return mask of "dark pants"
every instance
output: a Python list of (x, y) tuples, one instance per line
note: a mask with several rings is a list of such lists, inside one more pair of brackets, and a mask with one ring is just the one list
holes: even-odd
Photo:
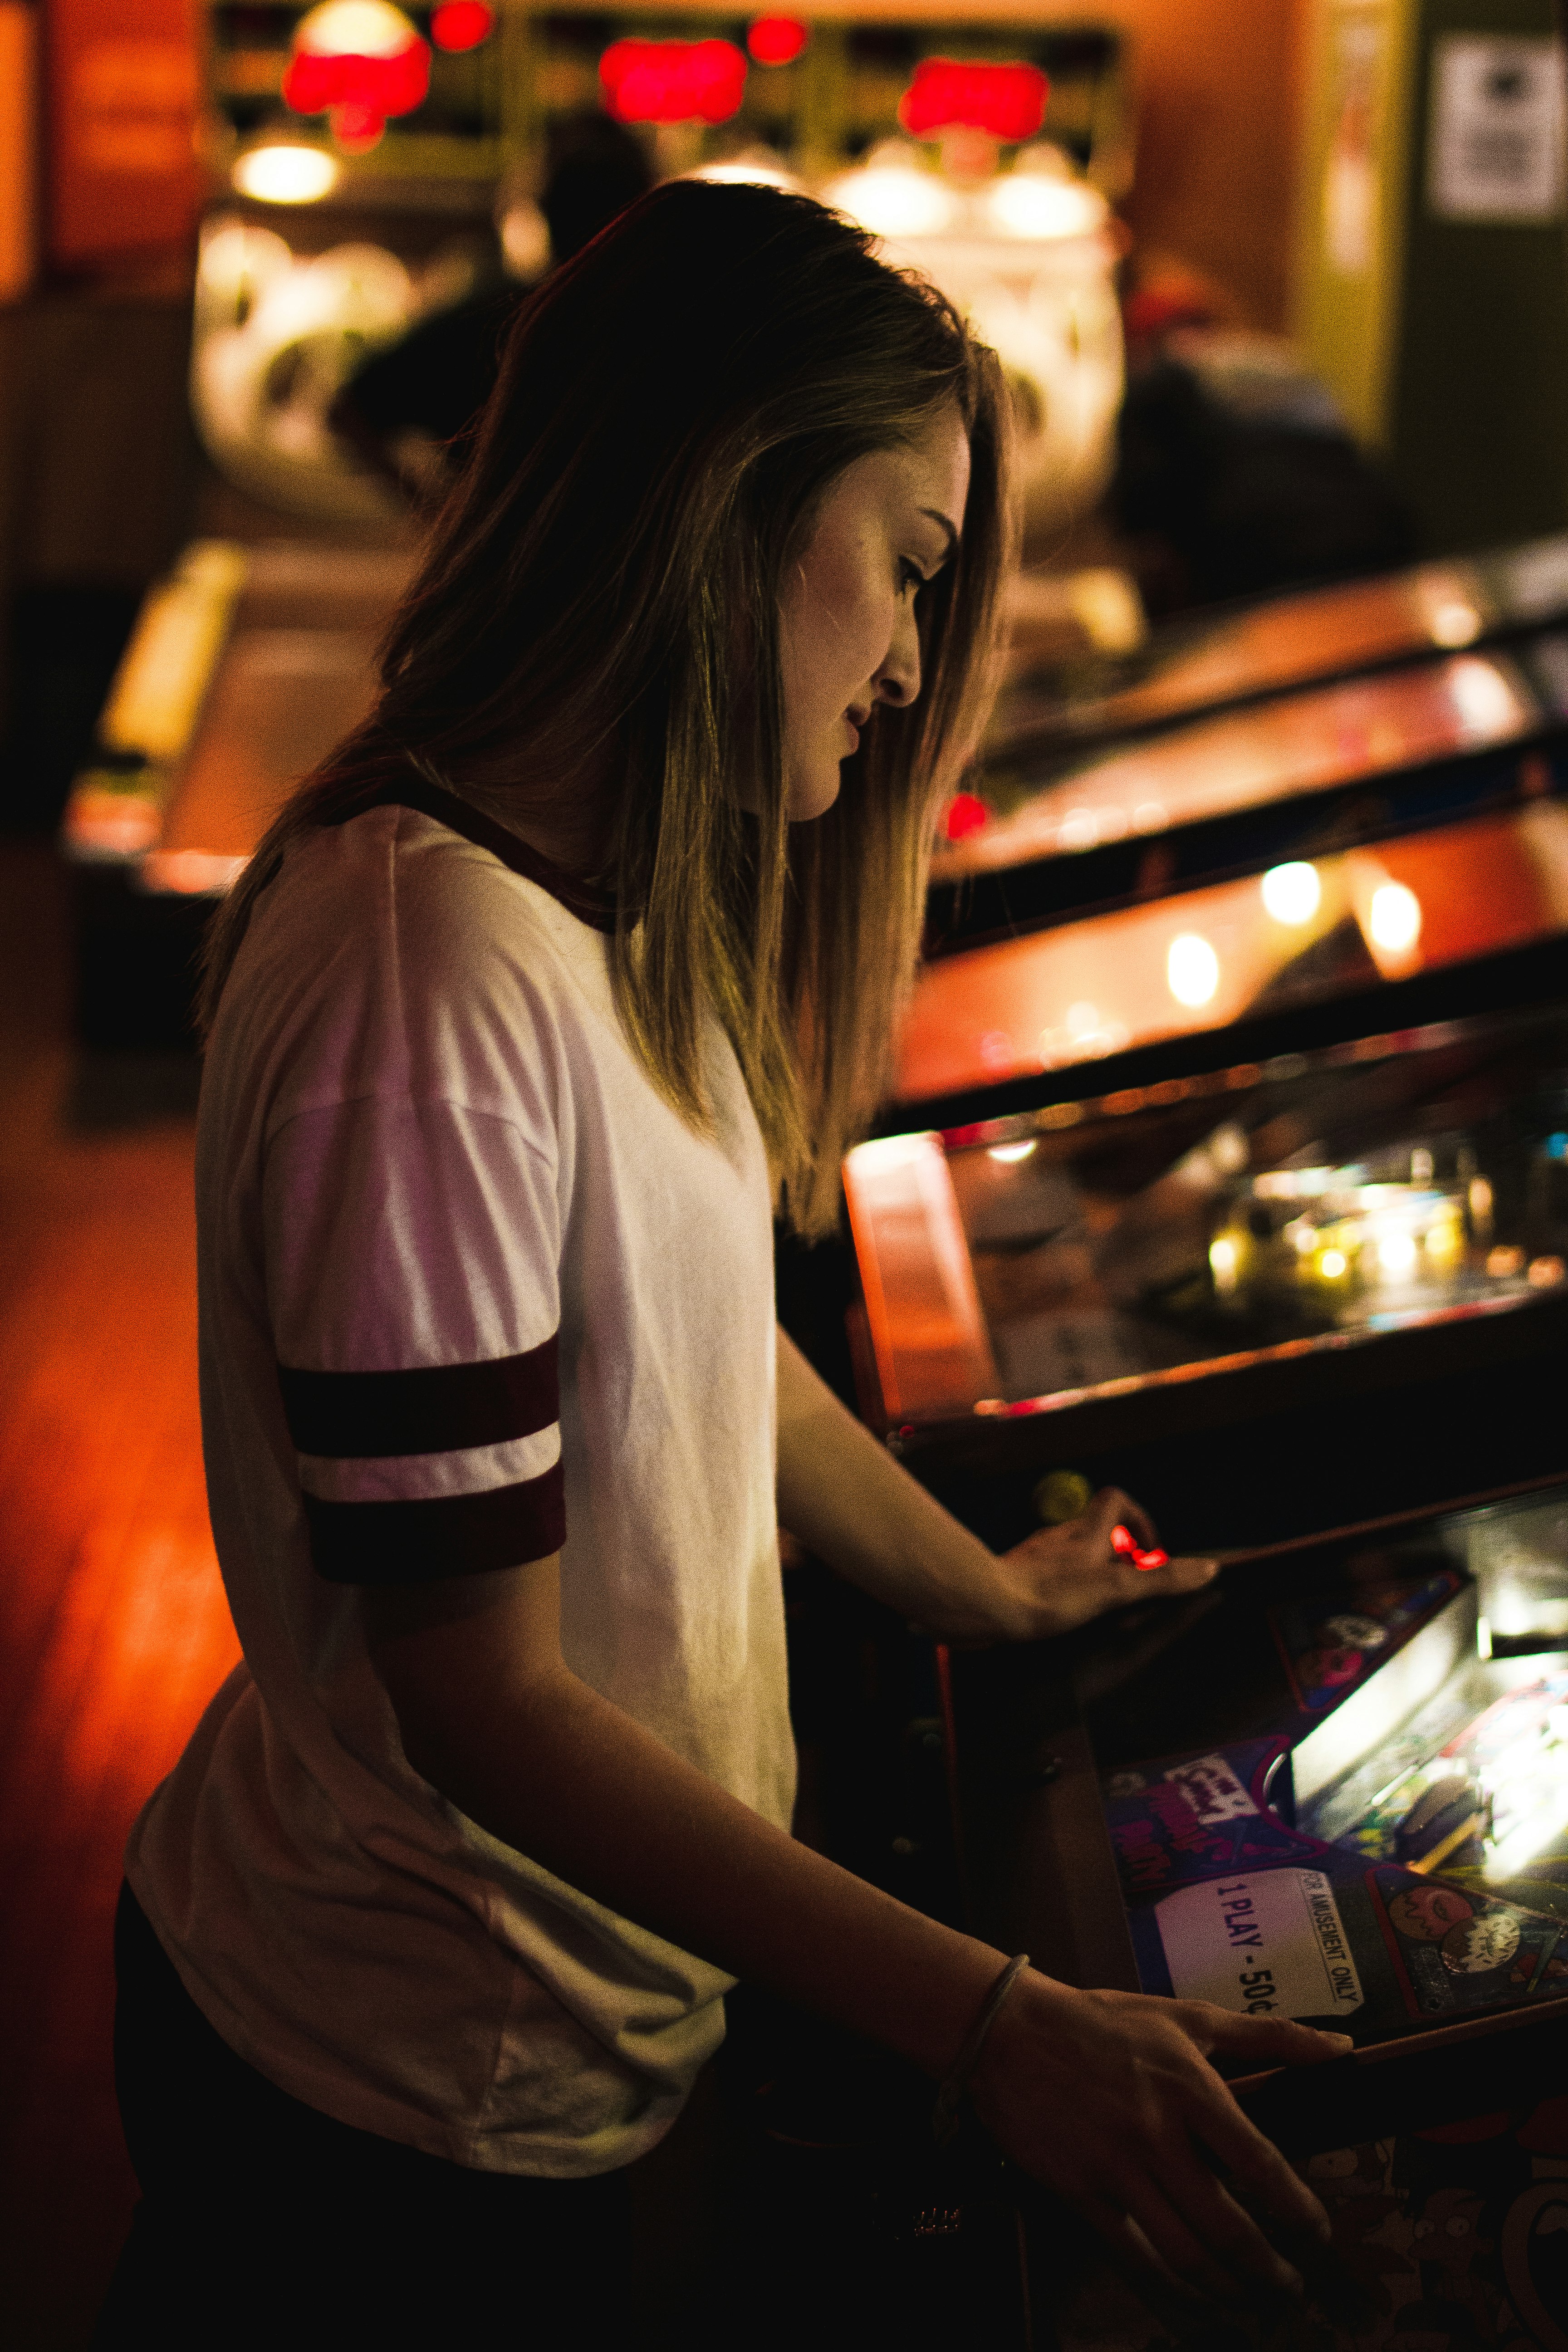
[(625, 2344), (631, 2196), (624, 2172), (574, 2182), (479, 2172), (332, 2120), (286, 2095), (233, 2053), (193, 2003), (127, 1886), (116, 1915), (116, 2083), (127, 2142), (142, 2194), (93, 2338), (96, 2352), (206, 2347), (331, 2346), (338, 2352), (375, 2345), (459, 2346), (468, 2339), (520, 2347)]

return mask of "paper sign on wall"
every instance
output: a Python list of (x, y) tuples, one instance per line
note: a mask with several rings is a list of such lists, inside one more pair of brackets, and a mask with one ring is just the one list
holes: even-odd
[(1477, 37), (1465, 34), (1438, 40), (1434, 55), (1427, 183), (1429, 208), (1436, 217), (1474, 222), (1520, 223), (1554, 219), (1563, 212), (1565, 123), (1563, 48), (1559, 40), (1542, 37)]
[(1184, 1888), (1159, 1902), (1155, 1914), (1173, 1990), (1178, 1998), (1206, 2000), (1247, 2014), (1312, 2017), (1348, 2013), (1363, 2006), (1363, 1995), (1331, 1884), (1321, 1872), (1279, 1869), (1218, 1879)]

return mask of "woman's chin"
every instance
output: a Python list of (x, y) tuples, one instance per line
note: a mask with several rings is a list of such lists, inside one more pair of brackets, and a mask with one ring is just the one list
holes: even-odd
[(842, 782), (840, 765), (836, 762), (826, 762), (805, 773), (796, 771), (790, 782), (787, 801), (787, 814), (790, 823), (810, 822), (823, 815), (838, 798)]

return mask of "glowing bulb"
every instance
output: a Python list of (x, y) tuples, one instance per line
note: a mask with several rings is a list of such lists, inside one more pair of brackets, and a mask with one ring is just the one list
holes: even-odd
[(1320, 1271), (1328, 1279), (1338, 1279), (1347, 1272), (1348, 1261), (1344, 1254), (1337, 1249), (1331, 1249), (1324, 1252), (1320, 1261)]
[(747, 45), (753, 58), (763, 66), (776, 67), (790, 63), (801, 55), (808, 46), (810, 36), (808, 26), (798, 19), (782, 16), (763, 16), (752, 22), (748, 34)]
[(489, 37), (494, 26), (493, 12), (484, 0), (442, 0), (431, 14), (430, 33), (436, 47), (447, 53), (462, 54), (479, 47)]
[(1369, 914), (1369, 929), (1373, 944), (1389, 951), (1397, 952), (1410, 950), (1420, 937), (1423, 912), (1415, 894), (1403, 884), (1384, 883), (1373, 892)]
[(956, 213), (956, 200), (941, 181), (922, 168), (914, 152), (900, 142), (889, 142), (867, 165), (835, 181), (825, 192), (826, 201), (879, 236), (900, 236), (939, 234), (949, 226)]
[(411, 21), (386, 0), (329, 0), (329, 5), (312, 9), (295, 28), (296, 47), (310, 54), (376, 57), (395, 56), (418, 37)]
[(1015, 1164), (1026, 1159), (1037, 1150), (1037, 1141), (1031, 1139), (988, 1148), (988, 1155), (993, 1160), (1005, 1164)]
[(1266, 910), (1276, 921), (1288, 926), (1299, 926), (1310, 921), (1318, 911), (1321, 899), (1321, 884), (1316, 867), (1309, 862), (1294, 861), (1272, 868), (1262, 877), (1261, 894)]
[(1470, 603), (1455, 598), (1438, 604), (1429, 614), (1429, 633), (1435, 644), (1446, 647), (1459, 647), (1472, 643), (1480, 633), (1483, 625), (1480, 615)]
[(1226, 1295), (1235, 1291), (1237, 1276), (1237, 1255), (1235, 1243), (1228, 1236), (1221, 1235), (1210, 1244), (1208, 1257), (1216, 1292)]
[(1210, 1002), (1217, 992), (1220, 977), (1219, 961), (1212, 945), (1198, 934), (1181, 934), (1171, 943), (1167, 958), (1167, 981), (1170, 992), (1180, 1003), (1194, 1009)]
[(1008, 236), (1029, 239), (1053, 239), (1083, 235), (1102, 226), (1107, 215), (1105, 201), (1095, 190), (1074, 182), (1017, 173), (997, 179), (988, 194), (988, 209), (996, 226)]
[(1465, 656), (1451, 665), (1450, 689), (1458, 713), (1468, 732), (1488, 738), (1509, 731), (1518, 721), (1517, 698), (1503, 674), (1491, 663), (1479, 656)]
[(280, 204), (310, 203), (326, 196), (337, 183), (340, 169), (334, 159), (321, 150), (300, 142), (282, 142), (252, 150), (237, 158), (232, 172), (233, 184), (240, 194), (259, 201)]
[[(721, 184), (748, 184), (773, 186), (786, 193), (799, 193), (801, 184), (780, 158), (766, 150), (754, 150), (746, 155), (700, 166), (685, 177)], [(973, 796), (960, 793), (954, 799), (965, 802)], [(981, 823), (988, 813), (981, 802)]]
[(1379, 1264), (1384, 1273), (1394, 1278), (1407, 1276), (1415, 1266), (1417, 1252), (1416, 1241), (1411, 1234), (1399, 1228), (1384, 1233), (1378, 1243)]

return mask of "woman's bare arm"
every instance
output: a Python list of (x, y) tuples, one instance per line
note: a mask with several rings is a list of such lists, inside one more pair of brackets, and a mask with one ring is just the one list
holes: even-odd
[[(1005, 1959), (999, 1951), (910, 1910), (763, 1821), (574, 1675), (560, 1655), (558, 1565), (553, 1561), (416, 1590), (366, 1592), (371, 1641), (413, 1768), (473, 1821), (582, 1891), (676, 1943), (902, 2053), (936, 2079), (950, 2066)], [(1333, 2056), (1343, 2044), (1292, 2024), (1237, 2017), (1205, 2005), (1071, 1990), (1031, 1971), (1020, 1980), (995, 2026), (973, 2086), (978, 2109), (1006, 2151), (1140, 2259), (1197, 2293), (1224, 2297), (1290, 2284), (1290, 2273), (1244, 2205), (1270, 2214), (1303, 2239), (1323, 2231), (1321, 2210), (1275, 2149), (1243, 2117), (1204, 2056), (1223, 2048), (1255, 2067)], [(1226, 2188), (1195, 2147), (1228, 2167), (1237, 2193)]]
[(1114, 1488), (1098, 1495), (1083, 1517), (1059, 1528), (1042, 1528), (1007, 1554), (994, 1554), (931, 1497), (844, 1406), (781, 1330), (778, 1336), (778, 1506), (781, 1523), (808, 1549), (846, 1577), (942, 1638), (967, 1641), (1039, 1639), (1072, 1629), (1111, 1607), (1196, 1589), (1215, 1575), (1213, 1561), (1181, 1558), (1158, 1570), (1140, 1572), (1111, 1550), (1110, 1529), (1121, 1521), (1146, 1546), (1155, 1542), (1155, 1531), (1142, 1507)]

